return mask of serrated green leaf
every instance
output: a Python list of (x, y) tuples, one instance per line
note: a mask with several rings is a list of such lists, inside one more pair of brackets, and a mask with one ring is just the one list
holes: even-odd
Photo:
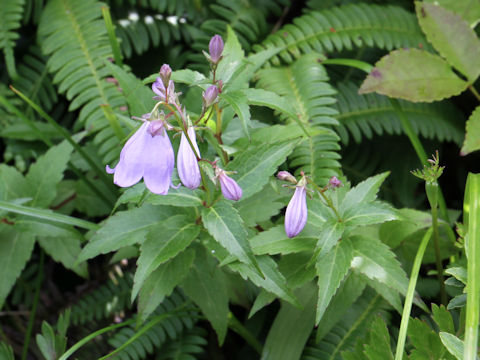
[(393, 355), (390, 346), (390, 336), (387, 327), (385, 323), (380, 316), (378, 317), (371, 323), (369, 336), (370, 340), (368, 344), (364, 345), (364, 351), (369, 360), (393, 360)]
[(328, 252), (318, 257), (315, 265), (317, 277), (318, 291), (318, 298), (316, 310), (316, 325), (318, 325), (330, 302), (344, 278), (349, 271), (351, 262), (353, 258), (353, 249), (349, 239), (347, 238), (341, 241)]
[(202, 216), (203, 224), (216, 241), (222, 245), (230, 254), (242, 262), (255, 268), (261, 275), (261, 271), (254, 256), (247, 239), (248, 235), (243, 223), (236, 209), (226, 200), (221, 200), (209, 208), (202, 209)]
[(454, 335), (444, 332), (440, 332), (439, 335), (442, 342), (449, 352), (458, 360), (463, 360), (464, 358), (464, 342)]
[(453, 12), (461, 16), (464, 20), (468, 22), (471, 27), (473, 28), (477, 25), (480, 20), (480, 3), (475, 0), (462, 1), (454, 0), (424, 0), (427, 2), (433, 2), (448, 10)]
[(411, 357), (414, 359), (444, 359), (445, 350), (439, 337), (426, 323), (416, 318), (410, 320), (408, 328), (408, 334), (410, 341), (415, 348), (411, 352)]
[(304, 251), (310, 251), (314, 248), (316, 240), (312, 237), (304, 237), (301, 235), (289, 239), (285, 232), (283, 225), (278, 225), (266, 231), (262, 231), (254, 237), (249, 240), (253, 251), (256, 255), (271, 254), (269, 255), (280, 254), (286, 254)]
[[(95, 217), (108, 215), (111, 211), (111, 207), (107, 206), (103, 200), (99, 198), (85, 182), (80, 180), (81, 181), (76, 181), (74, 185), (75, 193), (74, 205), (77, 210), (86, 214), (90, 217)], [(102, 191), (107, 191), (105, 184), (97, 179), (90, 179), (90, 181)]]
[(229, 265), (230, 268), (241, 275), (245, 279), (249, 279), (256, 285), (260, 287), (295, 306), (301, 306), (300, 304), (286, 284), (286, 281), (284, 277), (280, 272), (276, 263), (270, 256), (259, 256), (257, 260), (264, 277), (259, 276), (256, 272), (244, 264), (240, 263), (234, 263)]
[(248, 317), (249, 319), (253, 316), (259, 311), (263, 308), (268, 305), (276, 299), (275, 295), (266, 291), (266, 290), (262, 289), (259, 293), (254, 302), (250, 310)]
[(471, 83), (475, 81), (480, 73), (480, 66), (478, 62), (480, 55), (480, 41), (475, 33), (468, 23), (458, 15), (443, 8), (435, 4), (416, 1), (415, 5), (419, 23), (428, 40), (443, 57), (453, 66), (468, 78)]
[(0, 164), (0, 200), (11, 200), (26, 197), (29, 192), (30, 188), (22, 174), (15, 168), (4, 164)]
[(0, 224), (0, 254), (2, 254), (2, 260), (0, 263), (0, 274), (3, 274), (0, 278), (0, 309), (2, 308), (5, 300), (10, 291), (31, 255), (35, 241), (34, 236), (29, 233), (17, 232), (12, 226)]
[(273, 92), (261, 89), (250, 88), (243, 91), (250, 105), (264, 106), (280, 112), (288, 116), (294, 120), (298, 121), (298, 117), (295, 112), (295, 109), (289, 101)]
[(361, 226), (372, 225), (394, 220), (398, 217), (395, 216), (394, 210), (390, 205), (376, 201), (372, 203), (363, 203), (355, 205), (351, 207), (343, 214), (345, 225), (345, 227), (350, 228)]
[(94, 233), (88, 244), (84, 247), (77, 260), (79, 262), (92, 258), (100, 254), (104, 254), (118, 249), (125, 246), (143, 242), (147, 233), (152, 227), (165, 220), (170, 216), (175, 214), (171, 207), (153, 206), (147, 203), (141, 207), (130, 210), (119, 212), (107, 219), (99, 230)]
[[(199, 72), (188, 69), (183, 69), (181, 70), (177, 70), (172, 72), (172, 74), (171, 79), (176, 82), (183, 83), (190, 85), (194, 85), (201, 84), (205, 83), (207, 80), (205, 76)], [(155, 74), (155, 76), (152, 80), (153, 82), (158, 75), (159, 74)]]
[(249, 106), (247, 103), (247, 98), (242, 91), (231, 91), (233, 92), (221, 93), (220, 98), (226, 101), (232, 108), (237, 115), (240, 120), (244, 134), (249, 138), (250, 136), (249, 132), (249, 128), (251, 125), (251, 116)]
[(68, 142), (65, 141), (60, 144), (49, 149), (46, 153), (39, 157), (35, 164), (31, 166), (25, 178), (30, 190), (27, 194), (32, 198), (31, 205), (35, 207), (45, 207), (49, 206), (56, 196), (56, 187), (63, 177), (63, 173), (65, 170), (71, 155), (73, 148)]
[(357, 275), (365, 280), (366, 284), (375, 290), (384, 299), (401, 315), (403, 307), (402, 301), (398, 292), (398, 291), (383, 284), (362, 274)]
[(401, 49), (393, 51), (378, 61), (361, 86), (359, 93), (362, 94), (374, 92), (396, 98), (400, 98), (414, 102), (429, 102), (436, 101), (458, 95), (467, 88), (468, 83), (459, 78), (452, 70), (446, 61), (441, 58), (426, 51), (410, 48), (412, 49)]
[(395, 255), (390, 249), (379, 240), (375, 238), (362, 236), (352, 236), (351, 240), (354, 250), (354, 258), (352, 261), (352, 268), (371, 279), (376, 280), (386, 285), (391, 287), (402, 294), (406, 294), (408, 284), (408, 280), (406, 275)]
[(400, 245), (404, 239), (422, 229), (430, 227), (432, 221), (429, 213), (412, 209), (401, 209), (396, 211), (398, 218), (397, 220), (390, 221), (385, 223), (380, 226), (379, 235), (383, 242), (391, 248), (394, 249)]
[(319, 256), (322, 256), (330, 251), (338, 242), (341, 238), (345, 230), (345, 226), (344, 222), (341, 222), (336, 219), (331, 218), (326, 221), (320, 228), (318, 235), (318, 240), (316, 246), (316, 254), (319, 254)]
[(314, 325), (316, 295), (317, 291), (316, 287), (310, 283), (297, 290), (295, 294), (302, 304), (303, 308), (299, 309), (287, 303), (283, 303), (269, 331), (263, 350), (261, 360), (296, 360), (300, 358), (305, 345)]
[(190, 268), (193, 263), (195, 257), (195, 253), (193, 249), (188, 249), (171, 260), (161, 265), (149, 275), (141, 287), (139, 294), (138, 309), (142, 322), (151, 314), (164, 299), (165, 297), (170, 295), (175, 287), (182, 281), (188, 273)]
[(134, 285), (132, 291), (132, 301), (134, 300), (146, 278), (159, 266), (177, 255), (188, 247), (197, 237), (200, 231), (200, 227), (195, 224), (190, 217), (183, 215), (175, 215), (152, 227), (147, 234), (146, 239), (142, 244), (140, 250), (140, 255), (137, 261), (137, 268), (134, 279)]
[(380, 174), (373, 176), (361, 182), (354, 187), (348, 191), (341, 203), (341, 210), (344, 211), (356, 204), (368, 202), (375, 200), (380, 187), (390, 172), (385, 172)]
[(88, 277), (88, 273), (87, 264), (84, 262), (77, 264), (76, 261), (77, 257), (81, 250), (81, 242), (79, 238), (67, 237), (42, 237), (44, 236), (38, 238), (39, 244), (45, 251), (49, 255), (57, 262), (60, 262), (64, 267), (73, 271), (80, 276), (85, 278)]
[(260, 191), (267, 183), (269, 179), (277, 169), (279, 165), (283, 163), (288, 155), (293, 151), (296, 142), (288, 142), (266, 147), (265, 145), (251, 147), (236, 157), (233, 161), (228, 164), (227, 170), (237, 171), (237, 175), (233, 177), (244, 192), (241, 201)]
[(244, 51), (243, 51), (237, 36), (231, 27), (227, 25), (227, 36), (224, 47), (223, 54), (222, 52), (223, 59), (219, 62), (216, 73), (218, 79), (222, 79), (225, 85), (226, 89), (228, 88), (228, 83), (231, 77), (242, 64), (242, 60), (244, 59)]
[(472, 152), (480, 149), (480, 106), (477, 106), (468, 119), (466, 123), (465, 138), (461, 151), (461, 155), (466, 155)]
[(299, 266), (299, 264), (306, 264), (310, 260), (311, 256), (311, 252), (302, 252), (294, 254), (283, 255), (280, 260), (278, 265), (280, 270), (287, 280), (287, 284), (293, 289), (304, 285), (304, 284), (313, 280), (316, 275), (315, 273), (315, 269), (313, 266), (309, 267)]
[(200, 308), (215, 330), (217, 334), (219, 344), (222, 345), (227, 331), (228, 315), (229, 310), (228, 305), (228, 296), (225, 276), (220, 268), (218, 267), (213, 258), (207, 255), (203, 250), (200, 254), (198, 251), (193, 268), (189, 271), (188, 275), (183, 281), (181, 285), (187, 296), (195, 302)]
[(440, 331), (451, 333), (455, 333), (454, 325), (451, 313), (448, 311), (444, 305), (440, 305), (432, 304), (432, 319), (436, 322), (438, 326)]

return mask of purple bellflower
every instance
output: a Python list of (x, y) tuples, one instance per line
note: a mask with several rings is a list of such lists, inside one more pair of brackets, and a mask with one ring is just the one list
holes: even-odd
[(224, 197), (229, 200), (237, 201), (241, 199), (242, 195), (242, 190), (235, 180), (228, 176), (225, 171), (219, 168), (216, 168), (216, 176), (220, 183), (221, 190)]
[(303, 229), (307, 221), (307, 216), (308, 214), (306, 200), (306, 182), (305, 178), (302, 178), (296, 187), (295, 192), (288, 205), (286, 210), (285, 221), (285, 230), (288, 237), (290, 238), (294, 237), (300, 233)]
[(110, 174), (114, 173), (114, 183), (121, 187), (128, 187), (133, 185), (140, 181), (143, 176), (145, 185), (152, 193), (166, 195), (171, 184), (171, 178), (174, 166), (174, 152), (169, 138), (166, 132), (163, 120), (155, 120), (153, 121), (145, 121), (141, 126), (126, 143), (123, 148), (120, 155), (120, 159), (116, 167), (112, 170), (107, 164), (106, 171)]
[(168, 87), (166, 88), (161, 77), (157, 77), (155, 82), (153, 83), (152, 84), (152, 89), (154, 93), (158, 95), (153, 98), (156, 100), (164, 101), (168, 103), (172, 103), (175, 102), (175, 93), (174, 82), (171, 80), (168, 81)]
[[(191, 147), (185, 134), (182, 132), (180, 144), (177, 156), (177, 168), (180, 179), (184, 186), (195, 190), (200, 184), (201, 180), (201, 176), (197, 159), (194, 152)], [(200, 152), (197, 145), (194, 127), (189, 127), (187, 131), (190, 140), (198, 156), (200, 156)]]
[(223, 38), (219, 35), (214, 35), (211, 39), (209, 43), (209, 51), (210, 59), (213, 64), (218, 64), (218, 63), (221, 59), (224, 46)]

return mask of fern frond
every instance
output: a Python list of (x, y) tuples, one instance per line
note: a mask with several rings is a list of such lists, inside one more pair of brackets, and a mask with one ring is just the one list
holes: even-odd
[[(388, 97), (376, 94), (358, 95), (358, 86), (350, 82), (337, 84), (338, 96), (338, 102), (335, 106), (339, 113), (336, 117), (340, 124), (336, 129), (344, 144), (348, 144), (351, 135), (356, 143), (360, 143), (363, 136), (371, 140), (374, 133), (381, 135), (386, 133), (390, 135), (403, 133), (403, 129), (397, 114)], [(400, 100), (400, 106), (410, 121), (416, 133), (428, 139), (435, 138), (440, 141), (452, 141), (461, 146), (464, 135), (464, 125), (463, 116), (451, 102), (416, 103)]]
[[(187, 300), (185, 296), (179, 292), (174, 292), (171, 296), (165, 299), (153, 313), (150, 318), (157, 316), (169, 314), (171, 316), (163, 318), (160, 322), (156, 324), (117, 354), (116, 358), (123, 360), (131, 360), (144, 359), (148, 354), (152, 354), (154, 350), (159, 348), (168, 339), (176, 340), (186, 329), (191, 329), (194, 323), (191, 317), (187, 316), (177, 311), (185, 305)], [(117, 348), (121, 346), (132, 337), (136, 335), (137, 331), (136, 324), (131, 324), (133, 325), (122, 328), (111, 337), (108, 342), (113, 348)]]
[(32, 46), (27, 54), (23, 58), (18, 70), (18, 76), (17, 81), (14, 82), (14, 86), (25, 94), (29, 98), (36, 103), (40, 104), (45, 111), (50, 111), (58, 99), (57, 94), (46, 66), (46, 57), (42, 55), (40, 49), (36, 46)]
[(1, 5), (0, 18), (0, 48), (4, 53), (6, 67), (10, 78), (15, 79), (17, 75), (16, 72), (15, 65), (14, 50), (15, 42), (19, 37), (19, 33), (15, 31), (19, 28), (22, 17), (25, 0), (3, 0)]
[(46, 0), (26, 0), (25, 9), (23, 19), (23, 23), (25, 24), (27, 23), (31, 20), (34, 24), (38, 24), (39, 21), (44, 7), (45, 7)]
[[(108, 70), (105, 66), (105, 62), (112, 56), (105, 26), (101, 16), (101, 3), (91, 0), (78, 1), (72, 0), (52, 0), (45, 8), (39, 26), (39, 34), (42, 39), (42, 51), (50, 56), (47, 62), (47, 66), (50, 72), (55, 74), (53, 80), (58, 86), (58, 92), (66, 94), (67, 99), (71, 101), (69, 111), (80, 109), (78, 121), (85, 128), (94, 133), (106, 128), (111, 139), (115, 136), (102, 110), (102, 106), (108, 106), (114, 110), (125, 104), (123, 96), (112, 83), (108, 83), (106, 79), (109, 74)], [(104, 161), (111, 161), (115, 156), (116, 152), (107, 151), (99, 155), (110, 154)], [(112, 148), (110, 150), (120, 150)]]
[(299, 119), (305, 127), (320, 132), (316, 135), (306, 136), (290, 157), (290, 166), (297, 168), (297, 172), (304, 171), (311, 176), (319, 184), (324, 184), (332, 175), (337, 175), (340, 167), (338, 151), (340, 147), (338, 143), (339, 139), (335, 132), (325, 126), (338, 125), (334, 117), (337, 113), (331, 105), (335, 102), (335, 91), (328, 82), (328, 77), (324, 67), (317, 62), (315, 53), (304, 56), (288, 67), (262, 69), (258, 73), (258, 81), (257, 86), (274, 92), (284, 97), (294, 105)]
[(80, 300), (71, 306), (71, 321), (73, 325), (81, 325), (93, 321), (98, 321), (110, 317), (114, 314), (132, 306), (130, 299), (131, 293), (131, 288), (133, 285), (133, 275), (127, 271), (122, 277), (118, 276), (114, 280), (110, 279), (107, 282), (91, 292), (81, 297)]
[(165, 344), (158, 352), (156, 360), (173, 360), (194, 359), (194, 354), (202, 354), (204, 351), (203, 347), (207, 344), (207, 340), (205, 339), (207, 332), (203, 329), (195, 326), (194, 328), (183, 333), (174, 341)]
[(335, 51), (350, 50), (356, 47), (376, 47), (388, 50), (400, 47), (415, 47), (428, 45), (418, 25), (415, 15), (395, 6), (380, 6), (360, 3), (356, 4), (341, 6), (322, 11), (313, 11), (294, 19), (292, 24), (286, 25), (269, 37), (260, 45), (253, 48), (258, 51), (268, 48), (278, 48), (278, 55), (272, 58), (273, 64), (278, 64), (281, 59), (289, 63), (302, 54), (311, 52), (326, 53), (331, 53)]

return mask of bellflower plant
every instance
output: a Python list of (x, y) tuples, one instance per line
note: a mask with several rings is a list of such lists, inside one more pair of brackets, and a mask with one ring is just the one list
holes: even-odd
[(224, 197), (229, 200), (237, 201), (241, 199), (242, 195), (242, 190), (236, 181), (227, 175), (226, 171), (220, 168), (216, 168), (216, 176), (220, 184), (221, 190)]
[(150, 121), (145, 121), (124, 146), (121, 152), (119, 161), (116, 167), (112, 170), (107, 164), (106, 171), (111, 174), (114, 173), (114, 183), (121, 187), (128, 187), (133, 185), (140, 181), (143, 176), (145, 185), (152, 193), (164, 195), (167, 194), (171, 183), (171, 177), (174, 166), (174, 152), (169, 138), (166, 132), (164, 122), (161, 118)]
[(216, 36), (213, 36), (209, 43), (209, 51), (210, 59), (213, 64), (218, 64), (221, 59), (224, 46), (223, 38), (219, 35), (214, 35)]
[(187, 132), (190, 140), (195, 149), (195, 153), (192, 149), (185, 134), (182, 132), (180, 144), (177, 156), (177, 168), (180, 179), (183, 185), (191, 189), (197, 189), (201, 181), (201, 176), (197, 160), (197, 156), (200, 156), (200, 152), (196, 141), (196, 137), (194, 127), (189, 127)]
[(296, 187), (295, 192), (288, 205), (286, 210), (285, 219), (285, 230), (288, 237), (290, 238), (294, 237), (300, 233), (303, 229), (307, 221), (308, 214), (306, 200), (306, 179), (307, 178), (303, 177), (298, 183)]

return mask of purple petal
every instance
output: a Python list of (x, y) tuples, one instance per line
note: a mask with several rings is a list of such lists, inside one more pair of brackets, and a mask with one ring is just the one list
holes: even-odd
[(115, 170), (115, 168), (112, 169), (109, 165), (106, 165), (106, 172), (109, 174), (114, 174)]
[(162, 135), (153, 136), (149, 135), (145, 145), (145, 167), (143, 176), (146, 187), (153, 193), (163, 195), (167, 195), (171, 182), (171, 178), (174, 166), (174, 152), (169, 138), (165, 130)]
[(115, 168), (114, 181), (115, 184), (122, 187), (128, 187), (137, 183), (142, 177), (144, 172), (146, 155), (145, 150), (145, 146), (146, 142), (150, 136), (147, 131), (148, 127), (148, 122), (145, 122), (127, 142), (121, 152), (119, 162)]
[[(182, 133), (181, 138), (180, 144), (177, 156), (177, 168), (180, 179), (182, 181), (183, 185), (191, 189), (196, 189), (200, 184), (201, 180), (201, 176), (196, 156), (195, 155), (184, 133)], [(196, 141), (195, 131), (193, 127), (187, 129), (188, 135), (198, 155), (200, 156), (200, 154)]]
[(285, 222), (285, 230), (288, 237), (291, 238), (299, 234), (303, 229), (307, 221), (307, 216), (308, 214), (306, 202), (306, 190), (304, 186), (298, 186), (286, 209)]
[(158, 95), (161, 97), (165, 98), (165, 85), (164, 87), (162, 80), (161, 81), (160, 77), (157, 77), (155, 82), (153, 83), (152, 84), (152, 91), (153, 91)]
[(231, 178), (222, 171), (219, 175), (218, 180), (219, 178), (222, 193), (225, 198), (230, 200), (237, 201), (242, 197), (242, 190), (240, 186), (238, 185), (236, 181)]

